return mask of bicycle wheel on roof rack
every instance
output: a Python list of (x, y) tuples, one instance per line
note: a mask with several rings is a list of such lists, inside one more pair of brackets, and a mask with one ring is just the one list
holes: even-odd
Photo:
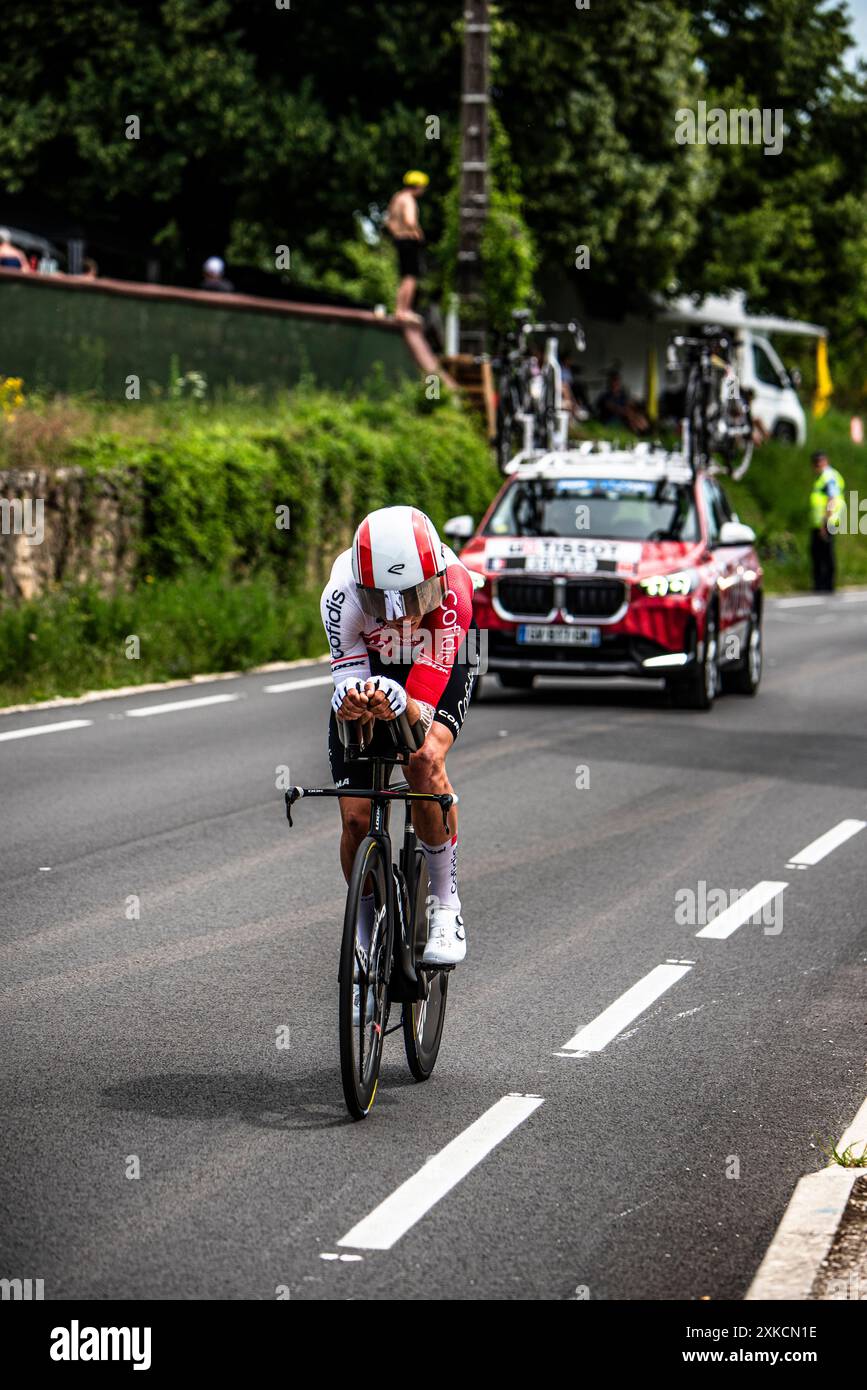
[(726, 399), (721, 415), (721, 424), (723, 440), (722, 455), (727, 473), (736, 481), (744, 477), (751, 463), (754, 447), (752, 418), (748, 402), (739, 395)]
[(550, 363), (546, 363), (542, 370), (542, 391), (537, 403), (536, 416), (537, 446), (549, 451), (555, 447), (557, 426), (557, 402), (556, 379), (554, 369)]
[(502, 383), (497, 410), (496, 443), (497, 463), (501, 472), (505, 472), (506, 466), (523, 447), (523, 427), (517, 416), (510, 384)]
[(708, 458), (708, 437), (706, 391), (706, 383), (702, 380), (700, 372), (695, 366), (690, 372), (685, 389), (684, 412), (681, 429), (682, 449), (694, 476), (698, 470), (707, 466)]

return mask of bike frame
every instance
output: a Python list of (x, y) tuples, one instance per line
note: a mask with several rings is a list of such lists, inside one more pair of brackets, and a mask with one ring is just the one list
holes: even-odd
[[(362, 759), (371, 763), (371, 786), (367, 788), (305, 788), (295, 785), (284, 792), (287, 817), (292, 827), (291, 807), (299, 800), (308, 797), (369, 799), (371, 804), (368, 834), (358, 851), (372, 838), (382, 847), (388, 868), (399, 870), (390, 874), (391, 887), (387, 899), (392, 948), (392, 971), (389, 977), (389, 997), (398, 1002), (411, 1002), (426, 998), (429, 986), (416, 972), (409, 935), (410, 923), (407, 919), (415, 887), (413, 859), (417, 841), (411, 817), (412, 803), (420, 801), (438, 802), (442, 813), (444, 829), (448, 826), (448, 813), (459, 801), (456, 793), (413, 792), (405, 782), (388, 788), (391, 766), (407, 764), (409, 755), (391, 759), (378, 756)], [(390, 829), (391, 805), (402, 800), (406, 809), (403, 843), (398, 861), (394, 859)], [(406, 914), (400, 900), (398, 885), (401, 880), (406, 888)], [(393, 973), (393, 966), (397, 966), (397, 980)], [(346, 757), (352, 761), (349, 750)]]

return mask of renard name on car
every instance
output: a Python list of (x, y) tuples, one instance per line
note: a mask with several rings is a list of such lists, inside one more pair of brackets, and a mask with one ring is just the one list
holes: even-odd
[(487, 633), (487, 668), (505, 687), (530, 689), (536, 676), (663, 678), (677, 706), (708, 710), (721, 689), (755, 695), (762, 670), (762, 573), (752, 530), (739, 522), (713, 472), (693, 472), (683, 457), (641, 444), (630, 450), (587, 444), (516, 463), (477, 529), (470, 516), (454, 517), (445, 528), (447, 537), (464, 544), (460, 558), (478, 577), (474, 602), (476, 621)]

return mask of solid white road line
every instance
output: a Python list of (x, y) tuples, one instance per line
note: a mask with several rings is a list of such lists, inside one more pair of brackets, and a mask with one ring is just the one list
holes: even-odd
[(794, 865), (813, 866), (854, 835), (865, 829), (867, 822), (854, 819), (846, 819), (808, 845), (792, 858), (790, 862)]
[(270, 685), (264, 687), (264, 693), (275, 694), (285, 693), (294, 690), (298, 690), (334, 683), (330, 674), (329, 675), (290, 682)]
[(692, 968), (690, 965), (668, 963), (656, 967), (609, 1006), (593, 1021), (581, 1029), (554, 1056), (576, 1056), (600, 1051)]
[(59, 732), (89, 726), (94, 721), (88, 720), (71, 720), (62, 722), (28, 727), (0, 733), (0, 741), (7, 741), (40, 735)]
[(535, 1095), (510, 1094), (501, 1099), (443, 1149), (427, 1161), (423, 1167), (336, 1243), (342, 1247), (383, 1250), (389, 1249), (518, 1126), (528, 1118), (543, 1102), (543, 1098)]
[(235, 701), (240, 697), (235, 694), (219, 694), (205, 697), (125, 710), (127, 717), (146, 717), (186, 710)]
[(720, 939), (726, 939), (771, 901), (786, 889), (789, 883), (782, 881), (761, 881), (696, 933), (697, 937)]

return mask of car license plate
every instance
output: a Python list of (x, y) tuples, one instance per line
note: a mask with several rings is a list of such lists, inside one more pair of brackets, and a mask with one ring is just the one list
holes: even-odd
[(569, 645), (589, 647), (598, 647), (601, 642), (601, 633), (599, 628), (583, 627), (574, 627), (562, 625), (539, 625), (521, 624), (518, 629), (517, 638), (519, 643), (546, 645)]

